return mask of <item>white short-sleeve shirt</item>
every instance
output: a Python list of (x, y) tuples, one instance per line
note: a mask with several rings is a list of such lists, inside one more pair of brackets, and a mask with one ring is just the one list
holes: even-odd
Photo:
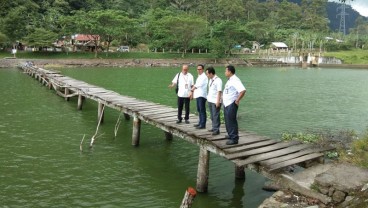
[(195, 84), (196, 89), (194, 91), (193, 98), (196, 98), (201, 97), (206, 98), (207, 96), (207, 91), (208, 79), (205, 73), (203, 73), (197, 77)]
[[(188, 72), (185, 76), (181, 71), (180, 73), (179, 80), (178, 77), (179, 73), (177, 74), (176, 75), (172, 81), (172, 83), (178, 84), (178, 94), (177, 92), (178, 97), (182, 97), (187, 98), (189, 97), (189, 92), (191, 91), (191, 87), (192, 87), (194, 83), (194, 79), (192, 75)], [(179, 84), (176, 82), (179, 81)]]
[(226, 107), (234, 102), (238, 97), (240, 92), (244, 91), (246, 89), (239, 78), (234, 74), (234, 75), (229, 78), (225, 85), (223, 93), (223, 103), (225, 107)]
[(210, 78), (209, 84), (209, 88), (208, 92), (207, 101), (212, 103), (216, 103), (217, 101), (218, 92), (221, 92), (222, 90), (222, 81), (216, 74), (211, 80)]

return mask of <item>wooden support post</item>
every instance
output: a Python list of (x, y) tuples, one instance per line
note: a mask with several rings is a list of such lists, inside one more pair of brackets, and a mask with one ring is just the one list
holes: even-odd
[[(66, 88), (65, 86), (64, 91), (65, 96), (69, 95), (69, 88)], [(69, 101), (69, 97), (65, 97), (65, 100), (68, 101)]]
[(83, 96), (82, 95), (78, 95), (78, 104), (77, 108), (78, 110), (82, 110), (83, 100)]
[(172, 140), (173, 139), (173, 135), (170, 133), (165, 131), (164, 134), (165, 132), (165, 136), (166, 140)]
[(235, 178), (238, 179), (244, 179), (246, 178), (245, 171), (243, 166), (239, 166), (235, 165)]
[(189, 208), (191, 207), (195, 197), (197, 193), (196, 192), (194, 188), (190, 187), (188, 187), (188, 189), (186, 191), (180, 207), (181, 208)]
[(134, 146), (138, 146), (140, 141), (140, 135), (141, 121), (135, 113), (133, 115), (133, 123), (132, 144)]
[(130, 120), (130, 118), (129, 114), (124, 113), (125, 120)]
[(209, 167), (209, 162), (210, 152), (205, 148), (201, 146), (200, 149), (199, 160), (198, 164), (197, 177), (197, 181), (196, 188), (198, 192), (207, 192), (208, 188)]
[(100, 123), (103, 123), (104, 119), (104, 111), (103, 110), (104, 104), (100, 103), (98, 103), (98, 119), (102, 120), (101, 121)]

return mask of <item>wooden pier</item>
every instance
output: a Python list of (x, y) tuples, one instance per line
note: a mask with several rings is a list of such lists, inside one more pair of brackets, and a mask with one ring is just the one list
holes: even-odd
[[(103, 111), (104, 107), (110, 107), (124, 114), (126, 119), (133, 117), (133, 122), (132, 145), (138, 146), (140, 142), (140, 132), (141, 122), (143, 121), (163, 130), (167, 139), (172, 139), (174, 135), (191, 143), (196, 144), (200, 148), (198, 160), (197, 181), (196, 188), (198, 192), (206, 192), (208, 187), (210, 152), (219, 155), (231, 161), (235, 164), (235, 178), (245, 178), (245, 168), (252, 169), (273, 180), (289, 180), (288, 172), (288, 166), (297, 165), (306, 168), (319, 163), (323, 163), (324, 152), (333, 149), (317, 147), (310, 144), (303, 144), (299, 142), (284, 142), (257, 135), (253, 133), (242, 131), (238, 132), (240, 136), (238, 144), (229, 146), (225, 144), (226, 142), (225, 134), (226, 130), (222, 128), (219, 135), (214, 136), (205, 129), (195, 129), (194, 125), (182, 124), (176, 124), (177, 116), (177, 109), (175, 108), (127, 96), (65, 76), (56, 71), (48, 70), (25, 64), (19, 67), (26, 73), (31, 76), (67, 100), (71, 97), (78, 96), (78, 104), (77, 109), (82, 109), (84, 99), (90, 99), (96, 101), (98, 105), (97, 113), (99, 118), (103, 121)], [(198, 116), (190, 115), (193, 124), (197, 121)], [(316, 197), (313, 193), (309, 194)]]

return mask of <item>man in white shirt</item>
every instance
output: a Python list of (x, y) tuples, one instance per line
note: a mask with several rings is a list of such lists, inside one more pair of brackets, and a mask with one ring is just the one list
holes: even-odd
[(192, 75), (188, 72), (189, 68), (187, 64), (182, 66), (182, 71), (176, 75), (169, 86), (171, 88), (177, 85), (178, 86), (178, 90), (177, 94), (178, 98), (177, 100), (178, 110), (177, 120), (176, 122), (177, 124), (182, 123), (183, 117), (182, 119), (182, 115), (183, 107), (185, 107), (185, 115), (184, 119), (186, 124), (189, 124), (190, 102), (191, 90), (194, 83), (194, 79)]
[(225, 120), (226, 130), (230, 139), (225, 143), (228, 145), (232, 145), (237, 144), (239, 139), (238, 130), (237, 114), (238, 108), (240, 101), (246, 93), (246, 89), (239, 78), (235, 74), (235, 67), (231, 65), (228, 65), (225, 70), (225, 75), (228, 79), (225, 85), (223, 93), (224, 114)]
[(193, 94), (193, 98), (196, 99), (197, 109), (199, 116), (199, 120), (198, 124), (195, 124), (196, 129), (205, 129), (206, 127), (206, 122), (207, 116), (206, 111), (207, 91), (208, 79), (205, 73), (204, 72), (204, 65), (200, 64), (197, 67), (198, 76), (194, 85), (191, 90)]
[(220, 125), (220, 113), (221, 105), (222, 85), (222, 80), (216, 75), (215, 70), (213, 67), (208, 67), (206, 70), (206, 74), (209, 79), (209, 89), (207, 98), (209, 110), (210, 112), (210, 117), (212, 121), (212, 128), (208, 131), (212, 131), (212, 135), (217, 135), (221, 132), (219, 131)]

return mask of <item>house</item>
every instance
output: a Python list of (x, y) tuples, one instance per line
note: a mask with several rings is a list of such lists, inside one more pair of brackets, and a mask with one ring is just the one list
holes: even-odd
[(255, 51), (260, 49), (261, 48), (261, 44), (260, 43), (256, 41), (252, 41), (252, 51)]
[(96, 45), (99, 46), (100, 44), (100, 37), (99, 35), (85, 34), (75, 34), (77, 35), (72, 35), (72, 43), (73, 47), (79, 50), (92, 51), (94, 51)]
[(288, 51), (288, 47), (285, 43), (281, 42), (272, 42), (270, 48), (274, 49), (272, 50), (284, 51)]

